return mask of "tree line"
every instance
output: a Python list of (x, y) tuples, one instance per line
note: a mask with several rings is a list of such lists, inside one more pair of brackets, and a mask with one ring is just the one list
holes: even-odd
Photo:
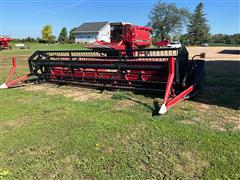
[[(223, 44), (236, 45), (240, 45), (240, 33), (231, 35), (223, 34), (215, 34), (210, 36), (208, 42), (212, 44)], [(39, 38), (26, 37), (28, 38), (18, 39), (14, 39), (15, 42), (27, 42), (34, 43), (32, 42), (42, 43), (46, 43), (46, 41), (41, 38), (37, 37)], [(173, 37), (173, 41), (175, 41), (179, 40), (182, 44), (186, 45), (190, 45), (190, 43), (187, 34), (183, 34), (185, 35), (175, 36)], [(74, 43), (74, 34), (72, 33), (75, 29), (74, 27), (73, 30), (70, 31), (69, 34), (68, 38), (64, 38), (65, 41), (63, 41), (61, 42), (68, 43)], [(56, 37), (54, 37), (50, 39), (49, 43), (56, 43), (57, 41)]]
[(231, 35), (223, 34), (216, 34), (211, 36), (210, 41), (212, 43), (227, 44), (229, 44), (240, 45), (240, 33)]
[[(188, 45), (200, 45), (206, 43), (216, 43), (231, 44), (240, 45), (240, 34), (229, 35), (221, 34), (210, 35), (210, 27), (208, 21), (204, 12), (204, 4), (200, 3), (196, 6), (194, 11), (192, 13), (186, 8), (178, 8), (175, 3), (167, 3), (160, 1), (155, 4), (149, 15), (149, 21), (148, 26), (153, 27), (153, 41), (170, 40), (179, 41), (183, 44)], [(74, 43), (74, 32), (76, 28), (71, 29), (68, 33), (67, 28), (63, 27), (59, 33), (58, 37), (54, 36), (52, 32), (52, 25), (46, 25), (41, 29), (42, 38), (35, 39), (28, 37), (30, 38), (23, 39), (23, 41), (33, 42), (56, 43), (56, 42), (63, 43)], [(184, 28), (186, 28), (187, 32), (188, 33), (182, 34)]]
[(55, 35), (54, 37), (53, 33), (53, 29), (51, 25), (45, 25), (42, 29), (41, 31), (42, 37), (35, 38), (29, 37), (21, 39), (14, 39), (15, 42), (29, 42), (46, 43), (51, 43), (49, 44), (58, 43), (62, 43), (60, 44), (67, 43), (74, 43), (75, 41), (74, 32), (76, 29), (77, 28), (73, 28), (68, 32), (67, 28), (65, 27), (62, 28), (57, 38)]
[(76, 28), (71, 29), (69, 32), (69, 34), (66, 27), (63, 27), (60, 32), (58, 36), (59, 37), (54, 36), (52, 33), (52, 27), (51, 25), (47, 25), (43, 27), (41, 31), (42, 36), (42, 40), (46, 42), (47, 43), (53, 43), (57, 42), (62, 43), (74, 43), (75, 41), (74, 34), (74, 30), (75, 32)]

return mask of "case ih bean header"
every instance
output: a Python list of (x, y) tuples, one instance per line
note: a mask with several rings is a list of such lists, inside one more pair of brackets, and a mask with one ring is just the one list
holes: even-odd
[(159, 94), (159, 96), (164, 95), (163, 103), (159, 111), (160, 114), (164, 114), (168, 109), (180, 101), (195, 94), (201, 87), (204, 81), (204, 60), (189, 60), (188, 52), (184, 46), (180, 48), (148, 48), (151, 44), (150, 32), (151, 28), (120, 23), (111, 23), (111, 42), (97, 42), (89, 46), (90, 50), (48, 51), (37, 51), (29, 57), (28, 62), (30, 72), (24, 76), (18, 77), (14, 80), (10, 80), (15, 73), (16, 65), (16, 59), (12, 58), (13, 67), (5, 83), (1, 85), (1, 88), (10, 88), (21, 82), (24, 82), (31, 77), (35, 77), (34, 80), (40, 83), (46, 82), (78, 85), (103, 89), (117, 89), (151, 93)]

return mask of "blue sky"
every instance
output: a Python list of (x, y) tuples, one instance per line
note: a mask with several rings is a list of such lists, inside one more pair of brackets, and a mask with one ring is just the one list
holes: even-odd
[[(52, 24), (54, 35), (58, 35), (61, 28), (66, 26), (69, 30), (72, 28), (78, 26), (83, 22), (102, 21), (120, 21), (131, 22), (138, 25), (146, 25), (148, 21), (148, 16), (151, 9), (156, 4), (157, 0), (99, 0), (47, 0), (0, 0), (1, 28), (0, 34), (9, 35), (14, 38), (21, 38), (29, 36), (36, 37), (41, 37), (41, 28), (47, 24)], [(224, 33), (229, 34), (240, 33), (240, 0), (204, 0), (200, 1), (196, 0), (170, 0), (165, 2), (175, 3), (179, 7), (187, 7), (192, 13), (199, 2), (203, 2), (205, 6), (204, 10), (207, 15), (207, 18), (211, 27), (211, 33)]]

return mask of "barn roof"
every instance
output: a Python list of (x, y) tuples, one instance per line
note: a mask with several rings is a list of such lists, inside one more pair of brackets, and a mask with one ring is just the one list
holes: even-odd
[(89, 22), (81, 24), (75, 31), (76, 32), (99, 32), (103, 27), (109, 23), (108, 21), (104, 22)]

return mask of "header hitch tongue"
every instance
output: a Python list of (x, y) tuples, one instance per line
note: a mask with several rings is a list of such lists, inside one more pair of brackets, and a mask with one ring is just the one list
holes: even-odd
[[(16, 67), (17, 67), (16, 63), (16, 59), (14, 56), (12, 59), (12, 65), (13, 65), (11, 70), (7, 78), (3, 84), (1, 86), (0, 84), (0, 89), (6, 89), (12, 87), (17, 84), (24, 81), (29, 78), (29, 76), (31, 75), (27, 74), (23, 76), (18, 76), (15, 71), (16, 71)], [(11, 79), (13, 76), (14, 74), (16, 78), (12, 80)]]

